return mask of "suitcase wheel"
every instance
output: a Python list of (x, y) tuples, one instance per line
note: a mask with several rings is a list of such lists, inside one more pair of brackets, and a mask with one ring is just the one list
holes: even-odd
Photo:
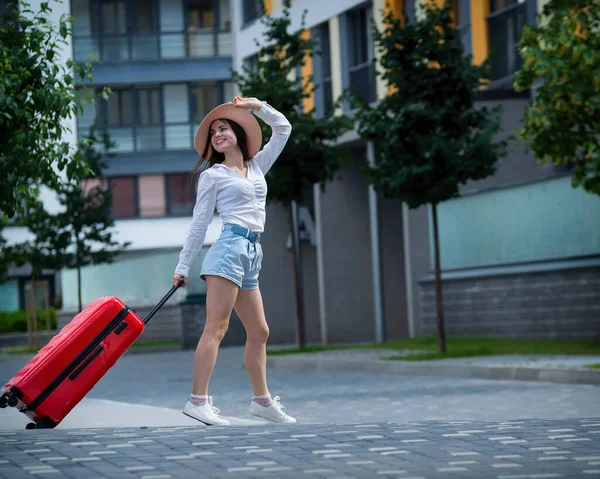
[(7, 400), (7, 405), (10, 407), (16, 407), (18, 403), (18, 401), (17, 397), (10, 395)]
[(37, 427), (37, 425), (35, 423), (31, 422), (26, 425), (26, 429), (36, 429)]
[(6, 395), (2, 395), (1, 397), (0, 395), (0, 408), (6, 408), (8, 404), (8, 399)]

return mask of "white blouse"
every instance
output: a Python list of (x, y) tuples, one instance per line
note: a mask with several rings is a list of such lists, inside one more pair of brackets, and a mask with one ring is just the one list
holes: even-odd
[(253, 112), (272, 128), (272, 135), (269, 141), (259, 153), (247, 163), (247, 178), (222, 164), (216, 164), (202, 172), (199, 178), (197, 196), (192, 219), (187, 238), (181, 251), (175, 273), (187, 277), (192, 263), (203, 246), (207, 229), (213, 219), (215, 211), (220, 215), (224, 224), (231, 223), (243, 226), (259, 234), (263, 232), (266, 218), (265, 208), (267, 192), (267, 185), (264, 176), (275, 162), (283, 149), (290, 135), (292, 127), (285, 116), (263, 101), (262, 108)]

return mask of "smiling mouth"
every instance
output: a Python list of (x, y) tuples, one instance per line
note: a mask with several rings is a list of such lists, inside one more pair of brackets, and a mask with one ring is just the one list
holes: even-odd
[(222, 139), (224, 140), (218, 140), (215, 144), (218, 146), (224, 143), (227, 140)]

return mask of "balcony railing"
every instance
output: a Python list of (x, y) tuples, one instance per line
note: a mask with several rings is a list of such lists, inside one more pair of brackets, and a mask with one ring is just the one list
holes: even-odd
[(350, 77), (349, 82), (350, 89), (368, 103), (373, 103), (376, 99), (375, 71), (373, 62), (369, 61), (352, 67), (350, 69)]
[(217, 56), (231, 56), (233, 51), (230, 31), (211, 31), (163, 33), (150, 35), (117, 35), (91, 36), (75, 36), (74, 41), (74, 56), (76, 61), (85, 61), (90, 59), (90, 52), (97, 60), (108, 63), (130, 61), (168, 59), (212, 57)]
[(495, 12), (488, 16), (488, 20), (492, 76), (492, 80), (497, 80), (511, 75), (519, 69), (522, 63), (522, 59), (518, 52), (517, 46), (523, 29), (526, 23), (526, 3), (517, 3), (497, 12)]

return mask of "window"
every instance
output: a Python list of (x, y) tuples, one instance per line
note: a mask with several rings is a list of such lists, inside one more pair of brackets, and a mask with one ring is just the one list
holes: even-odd
[(203, 117), (221, 102), (222, 92), (228, 94), (227, 101), (232, 99), (232, 82), (198, 82), (156, 85), (145, 85), (134, 88), (115, 88), (107, 101), (97, 100), (95, 104), (85, 102), (83, 112), (78, 118), (78, 132), (80, 137), (87, 135), (90, 126), (97, 120), (99, 128), (107, 131), (116, 145), (112, 152), (121, 153), (191, 149), (195, 131)]
[(317, 52), (315, 52), (314, 60), (314, 84), (316, 88), (315, 93), (315, 104), (318, 116), (323, 116), (326, 108), (331, 104), (332, 100), (331, 60), (330, 41), (329, 32), (329, 23), (326, 22), (314, 28), (313, 34), (318, 46)]
[(492, 79), (495, 80), (510, 76), (521, 67), (522, 60), (517, 49), (518, 42), (523, 28), (526, 23), (526, 6), (524, 0), (490, 0), (490, 14), (488, 17)]
[[(91, 52), (102, 62), (115, 62), (193, 57), (203, 57), (219, 55), (231, 55), (232, 48), (231, 41), (229, 0), (71, 0), (71, 10), (77, 21), (73, 24), (74, 56), (76, 61), (87, 61)], [(222, 30), (215, 34), (216, 27)]]
[(195, 201), (194, 187), (189, 174), (171, 174), (166, 176), (167, 214), (175, 216), (182, 215), (188, 215), (192, 213)]
[(347, 23), (348, 28), (346, 33), (349, 43), (349, 87), (362, 98), (368, 102), (372, 102), (376, 100), (375, 72), (373, 59), (374, 53), (374, 48), (371, 34), (372, 12), (370, 7), (365, 7), (348, 12)]
[(254, 20), (262, 16), (262, 8), (260, 0), (242, 0), (243, 6), (242, 4), (243, 10), (243, 21), (244, 25), (248, 24)]
[(109, 179), (109, 188), (112, 192), (112, 202), (111, 215), (115, 218), (126, 218), (138, 216), (138, 202), (137, 181), (137, 177), (113, 177)]

